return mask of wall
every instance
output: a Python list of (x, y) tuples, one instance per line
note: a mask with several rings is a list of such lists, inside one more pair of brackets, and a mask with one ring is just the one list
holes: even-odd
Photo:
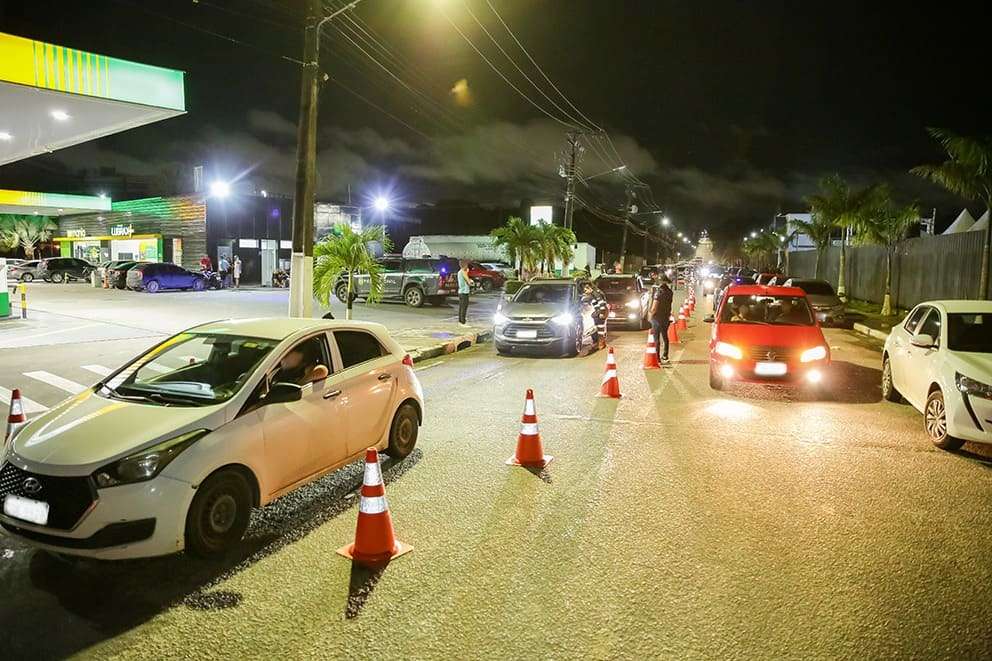
[[(969, 299), (986, 298), (978, 292), (982, 247), (984, 232), (977, 231), (950, 235), (925, 236), (904, 240), (898, 244), (893, 259), (892, 290), (895, 305), (901, 308), (909, 308), (922, 301), (938, 299)], [(850, 297), (880, 303), (884, 293), (885, 263), (885, 248), (880, 246), (849, 246), (847, 251), (846, 286)], [(814, 277), (816, 251), (796, 251), (789, 254), (789, 274), (802, 277)], [(838, 279), (840, 246), (831, 246), (821, 252), (819, 277), (836, 285)]]

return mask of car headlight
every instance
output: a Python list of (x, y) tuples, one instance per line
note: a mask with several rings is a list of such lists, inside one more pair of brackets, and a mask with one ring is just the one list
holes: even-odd
[(210, 431), (205, 429), (198, 429), (167, 440), (116, 461), (97, 470), (93, 475), (98, 488), (105, 488), (150, 480), (160, 473), (174, 458)]
[(574, 321), (572, 314), (568, 312), (566, 312), (553, 317), (551, 320), (553, 323), (564, 326), (571, 325)]
[(955, 377), (956, 387), (963, 393), (983, 398), (992, 400), (992, 386), (968, 377), (956, 372)]
[(635, 309), (640, 308), (641, 303), (640, 302), (640, 301), (635, 299), (627, 302), (626, 305), (627, 308)]
[(720, 355), (739, 360), (743, 358), (743, 353), (740, 347), (721, 341), (716, 343), (715, 348), (715, 352)]
[(501, 312), (496, 312), (494, 316), (494, 324), (498, 326), (499, 325), (503, 325), (509, 322), (511, 320)]
[(817, 346), (810, 349), (803, 351), (800, 357), (800, 362), (805, 363), (825, 359), (827, 354), (826, 347), (822, 346)]

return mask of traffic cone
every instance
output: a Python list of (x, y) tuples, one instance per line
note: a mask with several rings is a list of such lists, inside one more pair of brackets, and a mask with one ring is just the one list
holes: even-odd
[(687, 326), (686, 317), (684, 311), (680, 311), (677, 321), (677, 330), (682, 331), (687, 330)]
[(647, 342), (643, 359), (642, 369), (660, 369), (661, 367), (654, 335), (652, 331), (648, 331)]
[(610, 347), (608, 352), (606, 365), (600, 392), (597, 396), (607, 398), (620, 398), (621, 396), (617, 372), (617, 368), (614, 351), (613, 347)]
[(672, 316), (669, 323), (667, 333), (670, 345), (680, 343), (679, 337), (677, 331), (674, 316)]
[(521, 421), (521, 428), (518, 438), (515, 455), (506, 460), (507, 465), (542, 468), (552, 461), (553, 457), (544, 453), (537, 420), (533, 390), (529, 388), (526, 392), (525, 406)]
[(412, 547), (396, 539), (385, 495), (378, 454), (376, 448), (367, 448), (366, 454), (363, 485), (361, 489), (355, 541), (337, 550), (338, 554), (365, 566), (381, 566), (406, 553), (412, 551)]
[(4, 440), (5, 442), (11, 438), (13, 434), (18, 428), (26, 423), (26, 419), (19, 389), (12, 389), (9, 412)]

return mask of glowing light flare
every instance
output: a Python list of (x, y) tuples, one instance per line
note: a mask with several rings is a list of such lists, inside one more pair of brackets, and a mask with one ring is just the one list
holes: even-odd
[(384, 196), (380, 195), (375, 198), (373, 202), (373, 206), (375, 210), (381, 213), (389, 210), (391, 206), (390, 200)]
[(471, 89), (466, 78), (462, 78), (455, 82), (449, 92), (452, 96), (456, 105), (463, 107), (471, 106), (473, 102), (473, 97)]

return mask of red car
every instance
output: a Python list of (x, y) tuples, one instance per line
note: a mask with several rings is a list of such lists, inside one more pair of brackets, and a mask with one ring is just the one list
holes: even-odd
[(824, 378), (830, 362), (830, 350), (803, 290), (798, 288), (754, 285), (736, 285), (728, 289), (715, 316), (705, 319), (714, 323), (710, 344), (710, 386), (721, 391), (729, 381), (772, 384), (817, 386)]
[(505, 277), (501, 271), (488, 268), (477, 262), (470, 262), (468, 272), (470, 277), (473, 281), (477, 282), (483, 291), (491, 291), (502, 288), (505, 281)]

